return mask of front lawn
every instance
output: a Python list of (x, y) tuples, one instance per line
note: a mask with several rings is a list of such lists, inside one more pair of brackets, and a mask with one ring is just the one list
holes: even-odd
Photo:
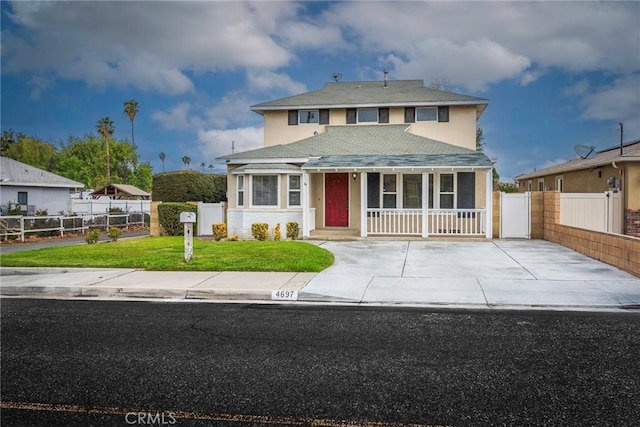
[(238, 271), (318, 272), (333, 264), (334, 258), (330, 252), (313, 244), (299, 241), (250, 241), (222, 242), (194, 240), (194, 248), (193, 257), (189, 263), (184, 263), (184, 237), (152, 237), (89, 245), (87, 244), (41, 249), (4, 254), (0, 257), (0, 265), (4, 267), (86, 267), (109, 268), (137, 268), (149, 270)]

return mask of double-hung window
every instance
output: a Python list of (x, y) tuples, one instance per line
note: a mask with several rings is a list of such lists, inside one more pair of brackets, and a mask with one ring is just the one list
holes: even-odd
[(403, 208), (410, 209), (418, 209), (422, 208), (422, 174), (403, 174)]
[(254, 175), (252, 182), (252, 206), (278, 206), (278, 175)]
[(289, 206), (301, 206), (301, 175), (288, 175), (288, 202)]
[(237, 177), (237, 205), (240, 206), (244, 206), (244, 177), (245, 176), (241, 175)]
[(396, 178), (397, 178), (395, 174), (383, 174), (383, 208), (397, 208), (397, 191)]
[(20, 192), (20, 190), (17, 194), (17, 198), (19, 206), (20, 205), (28, 205), (28, 193), (26, 192)]
[(454, 174), (440, 174), (440, 187), (439, 191), (440, 203), (440, 209), (454, 209), (454, 196), (455, 192), (454, 183)]

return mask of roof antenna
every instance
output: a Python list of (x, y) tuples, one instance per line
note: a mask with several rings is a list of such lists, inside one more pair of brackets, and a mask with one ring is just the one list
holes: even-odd
[(384, 75), (384, 86), (382, 87), (387, 88), (388, 86), (387, 81), (387, 77), (389, 72), (388, 70), (385, 70), (383, 71)]
[(332, 79), (336, 82), (337, 82), (342, 79), (342, 74), (338, 73), (333, 73), (332, 75)]
[(623, 146), (624, 148), (623, 139), (623, 123), (621, 122), (619, 123), (618, 123), (620, 130), (620, 156), (624, 155), (623, 154)]

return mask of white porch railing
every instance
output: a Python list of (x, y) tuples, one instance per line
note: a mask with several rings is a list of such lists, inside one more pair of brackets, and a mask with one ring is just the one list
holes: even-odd
[(367, 235), (417, 235), (425, 237), (433, 235), (480, 236), (485, 236), (486, 230), (486, 209), (429, 209), (425, 219), (422, 209), (367, 209)]

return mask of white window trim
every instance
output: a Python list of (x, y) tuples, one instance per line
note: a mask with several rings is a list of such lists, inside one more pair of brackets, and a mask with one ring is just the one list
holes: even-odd
[[(297, 208), (301, 208), (302, 206), (302, 175), (300, 174), (288, 174), (286, 179), (287, 183), (287, 205), (288, 207)], [(291, 205), (290, 202), (290, 197), (289, 197), (291, 192), (296, 192), (300, 193), (300, 204), (296, 205)], [(300, 179), (300, 188), (296, 189), (292, 189), (290, 186), (290, 177), (292, 176), (298, 176)]]
[[(415, 110), (415, 122), (425, 123), (430, 122), (438, 122), (439, 117), (438, 116), (438, 107), (416, 107)], [(418, 110), (424, 110), (428, 109), (435, 110), (435, 119), (433, 120), (419, 120), (418, 117)]]
[(564, 189), (563, 174), (559, 176), (556, 176), (556, 190), (563, 193)]
[[(545, 189), (544, 178), (539, 178), (537, 182), (538, 182), (538, 185), (537, 190), (540, 191), (545, 191)], [(542, 183), (542, 187), (541, 185)]]
[[(380, 181), (380, 201), (381, 209), (401, 209), (401, 200), (399, 200), (398, 194), (403, 194), (400, 192), (401, 188), (400, 187), (401, 179), (399, 180), (402, 174), (400, 173), (384, 173), (384, 172), (380, 174), (381, 183)], [(384, 192), (384, 175), (391, 175), (395, 176), (395, 184), (396, 190), (392, 192)], [(384, 208), (384, 195), (391, 194), (395, 195), (396, 204), (396, 208)]]
[[(435, 174), (434, 183), (434, 209), (445, 209), (440, 207), (440, 198), (442, 194), (453, 194), (453, 207), (450, 209), (457, 209), (457, 172), (454, 171), (450, 172), (439, 172)], [(442, 175), (453, 175), (453, 192), (446, 192), (442, 193), (440, 190), (441, 178)]]
[[(250, 175), (251, 179), (249, 181), (251, 182), (250, 195), (250, 202), (249, 206), (252, 208), (276, 209), (280, 209), (281, 203), (281, 176), (277, 174), (262, 173), (260, 174)], [(277, 176), (277, 190), (276, 188), (277, 196), (277, 205), (258, 205), (254, 204), (253, 195), (253, 191), (254, 177), (256, 176)]]
[[(356, 123), (359, 124), (366, 124), (379, 123), (379, 109), (377, 108), (358, 108), (356, 112)], [(362, 111), (366, 111), (364, 110), (371, 111), (375, 111), (376, 113), (376, 120), (374, 121), (360, 121), (359, 118), (359, 112)]]
[[(298, 110), (298, 124), (301, 125), (318, 125), (320, 120), (319, 114), (319, 110), (317, 109), (305, 109), (303, 110)], [(304, 112), (315, 112), (316, 120), (315, 122), (303, 122), (301, 119), (301, 114)]]
[[(245, 175), (239, 175), (237, 176), (236, 187), (236, 203), (237, 207), (244, 207), (246, 204), (246, 186), (247, 188)], [(242, 191), (243, 195), (243, 200), (242, 204), (239, 203), (240, 199), (239, 195)], [(242, 188), (240, 188), (240, 181), (242, 181)]]

